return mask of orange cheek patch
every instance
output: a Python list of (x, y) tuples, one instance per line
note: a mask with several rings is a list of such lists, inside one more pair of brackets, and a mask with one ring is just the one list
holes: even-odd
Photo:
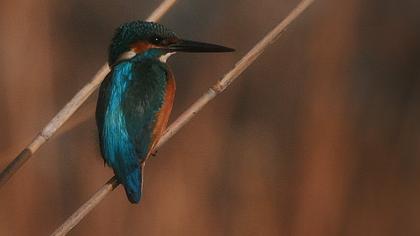
[(144, 52), (149, 49), (151, 48), (155, 48), (158, 47), (154, 45), (143, 41), (139, 41), (131, 45), (132, 50), (136, 53), (140, 53)]

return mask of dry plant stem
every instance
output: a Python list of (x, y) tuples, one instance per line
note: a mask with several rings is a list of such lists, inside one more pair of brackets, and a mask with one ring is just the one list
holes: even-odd
[[(110, 70), (108, 65), (106, 62), (99, 70), (89, 83), (84, 86), (56, 115), (43, 129), (23, 151), (0, 173), (0, 187), (2, 187), (10, 178), (41, 146), (53, 136), (56, 132), (77, 110), (98, 87)], [(158, 21), (176, 2), (176, 0), (164, 0), (160, 5), (147, 19), (147, 21)]]
[[(276, 40), (280, 33), (284, 31), (288, 25), (302, 13), (311, 4), (316, 0), (303, 0), (289, 15), (268, 34), (251, 50), (237, 63), (233, 69), (211, 88), (177, 119), (166, 131), (156, 146), (155, 150), (165, 143), (187, 123), (210, 101), (223, 91), (247, 68), (248, 68), (267, 47)], [(52, 235), (57, 236), (65, 235), (75, 226), (109, 193), (119, 185), (113, 177), (100, 189), (56, 230)]]
[(158, 8), (154, 10), (154, 11), (149, 17), (146, 21), (150, 21), (154, 22), (159, 20), (162, 16), (166, 14), (171, 7), (175, 4), (177, 0), (166, 0), (162, 2)]
[(314, 0), (303, 0), (289, 15), (247, 53), (235, 66), (232, 70), (228, 73), (217, 83), (211, 88), (178, 118), (165, 132), (165, 133), (159, 141), (156, 148), (158, 148), (176, 133), (180, 129), (195, 116), (195, 114), (201, 110), (205, 105), (228, 87), (231, 83), (235, 81), (244, 70), (249, 67), (268, 46), (275, 41), (291, 22), (299, 16)]
[(106, 195), (118, 186), (118, 182), (115, 177), (113, 177), (94, 195), (86, 202), (63, 224), (51, 235), (64, 235), (68, 233), (71, 229), (79, 223), (81, 219), (83, 219), (85, 215), (93, 209), (98, 203), (104, 199)]

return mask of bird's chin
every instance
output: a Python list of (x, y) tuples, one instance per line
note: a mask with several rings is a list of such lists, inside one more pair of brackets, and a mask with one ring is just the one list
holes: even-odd
[(159, 59), (162, 63), (166, 63), (169, 57), (175, 54), (175, 52), (170, 52), (168, 53), (167, 53), (159, 57)]
[(133, 50), (132, 50), (125, 52), (118, 57), (117, 61), (114, 63), (117, 64), (122, 61), (127, 60), (129, 60), (133, 58), (137, 55)]

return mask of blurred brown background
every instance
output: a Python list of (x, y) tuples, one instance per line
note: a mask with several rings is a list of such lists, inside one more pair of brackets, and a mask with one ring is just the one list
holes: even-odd
[[(148, 161), (145, 178), (144, 196), (140, 205), (130, 205), (120, 187), (112, 193), (72, 231), (71, 235), (382, 235), (420, 235), (420, 108), (420, 2), (415, 0), (396, 1), (390, 0), (319, 1), (298, 19), (278, 41), (229, 88), (159, 151), (158, 156)], [(0, 170), (5, 166), (91, 77), (106, 59), (107, 47), (115, 27), (126, 21), (146, 18), (161, 1), (155, 0), (132, 0), (118, 1), (84, 0), (59, 1), (45, 0), (0, 1)], [(0, 235), (45, 235), (50, 233), (98, 189), (113, 174), (100, 158), (93, 112), (96, 101), (96, 93), (50, 142), (45, 145), (0, 191)], [(237, 53), (220, 55), (178, 55), (169, 60), (177, 79), (178, 90), (172, 121), (210, 86), (233, 66), (236, 61), (297, 4), (297, 0), (252, 0), (230, 1), (180, 0), (161, 22), (186, 38), (219, 43), (237, 48)]]

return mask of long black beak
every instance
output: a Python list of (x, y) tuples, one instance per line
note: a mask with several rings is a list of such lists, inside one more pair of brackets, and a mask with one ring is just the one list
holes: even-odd
[(169, 50), (175, 52), (187, 52), (198, 53), (202, 52), (203, 53), (211, 53), (230, 52), (235, 51), (234, 49), (214, 44), (205, 43), (203, 42), (199, 42), (187, 40), (181, 40), (176, 43), (169, 46)]

